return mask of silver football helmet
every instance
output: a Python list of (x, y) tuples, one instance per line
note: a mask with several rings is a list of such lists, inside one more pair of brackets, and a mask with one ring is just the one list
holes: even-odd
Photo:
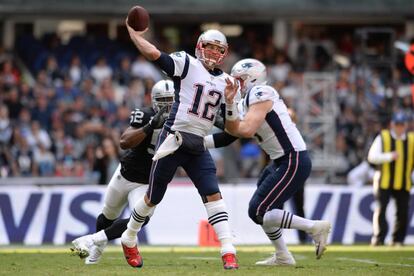
[[(214, 67), (221, 64), (226, 56), (228, 51), (228, 47), (227, 40), (224, 34), (217, 30), (212, 29), (204, 32), (199, 36), (196, 47), (195, 52), (195, 56), (209, 68)], [(217, 45), (220, 49), (219, 51), (214, 51), (206, 49), (205, 46), (208, 44)]]
[(173, 81), (169, 80), (161, 80), (156, 83), (153, 87), (151, 93), (152, 102), (154, 110), (157, 112), (162, 108), (165, 106), (169, 106), (168, 111), (168, 113), (174, 101), (175, 92), (174, 85)]
[(231, 71), (231, 74), (234, 78), (242, 80), (242, 84), (240, 88), (243, 95), (248, 91), (255, 85), (266, 85), (267, 74), (265, 65), (260, 61), (255, 59), (247, 58), (248, 59), (243, 59), (237, 62), (233, 67)]

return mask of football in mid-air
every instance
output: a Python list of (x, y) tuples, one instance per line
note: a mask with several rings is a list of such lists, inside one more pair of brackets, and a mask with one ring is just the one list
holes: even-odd
[(149, 15), (146, 9), (140, 6), (135, 6), (130, 9), (128, 13), (128, 17), (127, 21), (129, 26), (133, 28), (136, 31), (141, 31), (145, 30), (148, 26), (149, 22)]

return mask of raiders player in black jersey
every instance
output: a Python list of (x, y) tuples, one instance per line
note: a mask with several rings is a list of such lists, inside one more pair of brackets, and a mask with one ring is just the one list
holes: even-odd
[[(174, 99), (174, 86), (172, 81), (168, 80), (163, 80), (156, 83), (151, 92), (153, 108), (146, 107), (132, 111), (130, 118), (130, 126), (122, 133), (120, 141), (120, 146), (125, 152), (120, 159), (120, 164), (111, 179), (107, 188), (102, 213), (97, 217), (96, 226), (96, 233), (80, 237), (72, 241), (73, 246), (71, 249), (73, 253), (85, 259), (85, 264), (94, 264), (98, 263), (108, 241), (118, 238), (127, 227), (128, 219), (117, 219), (128, 202), (132, 209), (136, 201), (144, 196), (147, 189), (154, 150), (156, 141), (161, 128), (164, 123)], [(149, 218), (148, 216), (145, 221), (148, 222)]]

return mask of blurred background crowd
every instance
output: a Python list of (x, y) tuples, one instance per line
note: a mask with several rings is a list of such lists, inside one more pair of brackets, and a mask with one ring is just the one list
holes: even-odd
[[(164, 77), (158, 69), (137, 54), (121, 26), (117, 38), (111, 38), (98, 28), (83, 35), (76, 35), (66, 38), (55, 32), (36, 37), (29, 32), (23, 31), (18, 34), (13, 48), (1, 47), (0, 52), (0, 177), (43, 177), (60, 176), (88, 177), (93, 183), (105, 184), (117, 166), (121, 152), (118, 145), (120, 134), (129, 124), (129, 114), (133, 108), (151, 105), (150, 92), (153, 84)], [(227, 73), (239, 58), (253, 57), (267, 64), (269, 84), (276, 88), (290, 108), (300, 115), (304, 73), (309, 72), (328, 72), (335, 77), (336, 114), (334, 114), (336, 135), (335, 148), (336, 165), (334, 178), (328, 179), (329, 183), (345, 183), (348, 172), (365, 160), (368, 147), (381, 128), (386, 126), (392, 113), (400, 109), (412, 117), (413, 103), (410, 85), (414, 79), (404, 66), (404, 53), (392, 47), (392, 43), (398, 39), (411, 42), (398, 28), (392, 29), (392, 39), (382, 36), (389, 34), (387, 30), (375, 38), (376, 31), (369, 42), (369, 54), (355, 27), (340, 28), (315, 26), (311, 28), (297, 24), (291, 36), (283, 43), (275, 43), (277, 32), (260, 25), (245, 26), (239, 36), (229, 36), (230, 51), (223, 68)], [(226, 148), (211, 151), (218, 168), (217, 173), (223, 182), (238, 178), (256, 178), (266, 162), (259, 147), (251, 140), (243, 139)], [(193, 55), (196, 39), (203, 29), (199, 28), (188, 29), (175, 40), (155, 24), (151, 30), (152, 40), (167, 53), (182, 49)], [(305, 118), (297, 117), (298, 125)], [(414, 130), (412, 118), (409, 129)]]

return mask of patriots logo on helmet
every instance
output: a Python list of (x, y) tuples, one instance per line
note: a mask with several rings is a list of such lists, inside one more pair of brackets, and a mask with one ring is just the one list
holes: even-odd
[(263, 92), (261, 91), (259, 91), (255, 93), (255, 96), (259, 99), (262, 95), (263, 97)]
[(249, 62), (248, 63), (244, 63), (240, 66), (244, 68), (249, 68), (253, 67), (253, 64)]

